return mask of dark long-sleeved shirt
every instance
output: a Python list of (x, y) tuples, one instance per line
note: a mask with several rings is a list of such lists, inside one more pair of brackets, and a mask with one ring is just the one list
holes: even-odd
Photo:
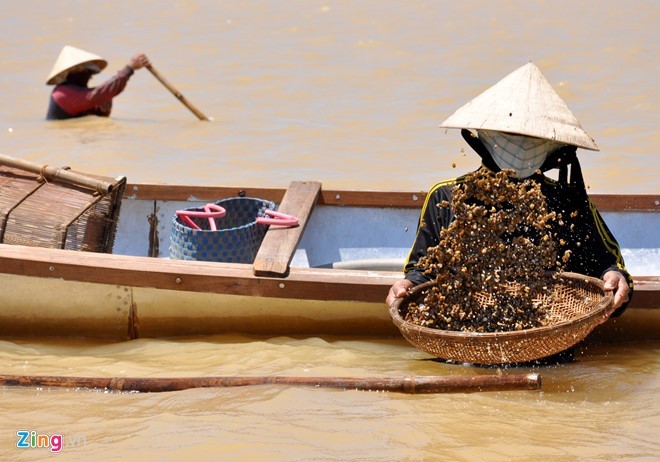
[(115, 75), (97, 87), (89, 88), (68, 83), (59, 84), (52, 90), (47, 116), (47, 120), (54, 120), (74, 118), (89, 115), (108, 117), (112, 111), (112, 99), (123, 91), (129, 79), (134, 72), (130, 66), (126, 66)]
[[(561, 249), (569, 249), (572, 253), (564, 270), (598, 278), (602, 277), (607, 271), (614, 270), (621, 272), (626, 278), (631, 289), (633, 285), (632, 279), (625, 268), (619, 245), (584, 190), (584, 186), (579, 186), (582, 190), (576, 192), (576, 186), (564, 184), (553, 180), (541, 174), (536, 174), (529, 178), (540, 183), (549, 212), (553, 211), (562, 216), (563, 226), (557, 222), (553, 223), (551, 231), (556, 242), (562, 240), (567, 244)], [(437, 206), (444, 201), (451, 201), (451, 191), (453, 186), (464, 181), (464, 176), (459, 178), (436, 184), (429, 192), (422, 210), (416, 238), (405, 265), (406, 278), (416, 285), (429, 281), (432, 277), (416, 266), (421, 257), (427, 254), (427, 248), (439, 245), (440, 229), (448, 227), (455, 217), (451, 208)], [(626, 309), (626, 303), (612, 315), (617, 317)]]

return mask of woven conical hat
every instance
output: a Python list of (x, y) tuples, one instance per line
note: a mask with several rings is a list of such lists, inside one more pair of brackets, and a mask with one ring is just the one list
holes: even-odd
[(73, 68), (82, 65), (89, 64), (92, 71), (97, 74), (107, 66), (107, 61), (99, 56), (74, 47), (67, 45), (61, 51), (48, 77), (47, 85), (56, 85), (66, 80), (67, 74)]
[(439, 126), (446, 128), (479, 129), (506, 132), (552, 140), (595, 151), (599, 150), (593, 139), (585, 132), (573, 114), (536, 66), (530, 62), (516, 70), (463, 106)]

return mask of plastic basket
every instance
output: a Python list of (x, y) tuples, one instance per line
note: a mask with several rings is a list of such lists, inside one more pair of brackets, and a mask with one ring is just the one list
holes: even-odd
[[(226, 215), (221, 218), (213, 218), (217, 230), (212, 230), (208, 218), (191, 217), (190, 219), (201, 229), (194, 229), (183, 222), (179, 216), (174, 217), (172, 226), (169, 252), (172, 259), (237, 263), (253, 263), (269, 225), (257, 223), (256, 219), (264, 215), (265, 210), (275, 210), (275, 203), (257, 198), (237, 197), (220, 200), (214, 203), (220, 206), (226, 210)], [(185, 209), (193, 212), (202, 211), (203, 207)]]

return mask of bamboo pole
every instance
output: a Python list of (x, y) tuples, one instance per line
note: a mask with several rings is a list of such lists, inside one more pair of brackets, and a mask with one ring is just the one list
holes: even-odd
[(152, 65), (148, 65), (144, 67), (146, 67), (154, 76), (158, 80), (180, 101), (192, 112), (201, 120), (208, 121), (209, 119), (194, 106), (175, 88), (157, 71), (153, 67)]
[(131, 378), (125, 377), (105, 378), (50, 376), (7, 375), (0, 374), (0, 385), (9, 386), (81, 388), (103, 389), (120, 391), (161, 392), (176, 391), (195, 388), (237, 387), (259, 385), (283, 385), (373, 391), (387, 391), (411, 394), (448, 393), (461, 393), (515, 390), (535, 390), (541, 388), (541, 377), (537, 374), (514, 374), (463, 376), (422, 376), (354, 378), (350, 377), (285, 377), (281, 376), (229, 377), (187, 377), (165, 378)]
[(39, 165), (25, 160), (12, 157), (4, 154), (0, 154), (0, 165), (11, 167), (34, 173), (43, 176), (45, 180), (50, 181), (58, 180), (62, 182), (81, 186), (95, 190), (102, 194), (106, 194), (112, 191), (116, 183), (112, 183), (70, 171), (64, 168), (54, 167), (47, 165)]

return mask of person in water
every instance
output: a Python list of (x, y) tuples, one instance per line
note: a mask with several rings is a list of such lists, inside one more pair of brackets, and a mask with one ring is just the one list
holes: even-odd
[(124, 68), (120, 69), (115, 75), (100, 85), (90, 88), (88, 84), (92, 76), (102, 71), (107, 65), (107, 61), (99, 56), (71, 46), (66, 45), (61, 51), (47, 79), (47, 85), (56, 85), (51, 93), (46, 120), (58, 120), (74, 118), (90, 115), (109, 117), (111, 112), (113, 99), (123, 91), (128, 81), (135, 71), (150, 64), (146, 55), (142, 53), (135, 54)]
[[(563, 244), (561, 249), (570, 249), (571, 255), (564, 270), (604, 279), (605, 288), (614, 292), (614, 316), (620, 315), (625, 309), (632, 295), (633, 281), (626, 269), (618, 244), (588, 196), (576, 153), (577, 148), (599, 151), (593, 139), (584, 131), (570, 110), (534, 64), (528, 63), (515, 71), (462, 107), (440, 125), (440, 127), (460, 129), (464, 139), (482, 159), (481, 168), (493, 173), (502, 170), (514, 170), (516, 179), (530, 179), (540, 184), (548, 209), (562, 215), (561, 226), (554, 224), (552, 231), (554, 240)], [(434, 278), (416, 265), (429, 249), (439, 244), (440, 229), (448, 227), (453, 220), (453, 213), (450, 206), (440, 206), (445, 201), (450, 201), (453, 186), (462, 182), (465, 176), (436, 184), (429, 192), (422, 209), (416, 237), (404, 267), (404, 278), (395, 282), (390, 289), (385, 302), (390, 306), (396, 298), (403, 297), (411, 288)], [(543, 173), (558, 168), (558, 179), (554, 180)]]

